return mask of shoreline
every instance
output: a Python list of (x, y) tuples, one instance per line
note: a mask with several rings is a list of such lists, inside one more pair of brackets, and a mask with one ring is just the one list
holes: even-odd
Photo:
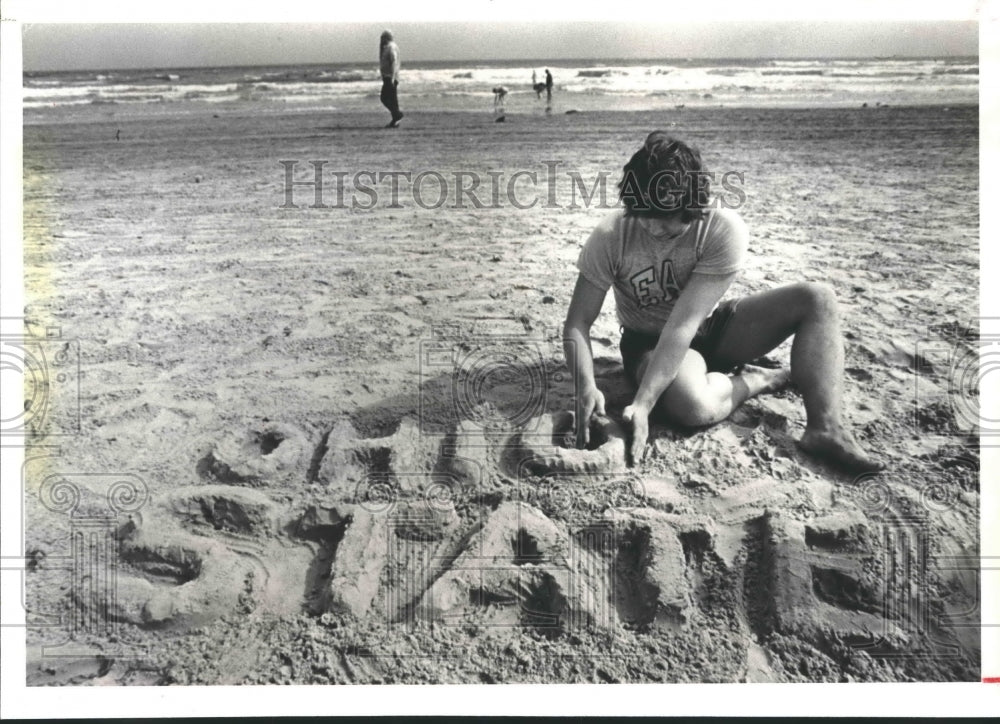
[[(158, 103), (98, 103), (46, 108), (24, 108), (21, 115), (25, 126), (62, 122), (85, 122), (106, 118), (139, 119), (176, 116), (200, 116), (216, 114), (230, 116), (271, 116), (331, 113), (347, 117), (385, 114), (378, 102), (378, 93), (374, 92), (369, 96), (343, 105), (270, 101), (247, 102), (177, 101)], [(587, 97), (577, 104), (564, 103), (565, 98), (559, 98), (551, 113), (545, 113), (545, 106), (532, 100), (525, 106), (518, 106), (508, 100), (504, 114), (512, 118), (542, 118), (581, 114), (612, 114), (771, 111), (782, 112), (841, 111), (929, 110), (945, 108), (979, 108), (981, 103), (962, 99), (948, 101), (889, 103), (876, 98), (869, 100), (857, 99), (820, 103), (791, 100), (785, 103), (721, 103), (679, 98), (674, 102), (624, 108), (603, 107)], [(490, 105), (491, 93), (484, 92), (476, 96), (483, 102), (479, 107), (423, 107), (418, 99), (400, 97), (411, 102), (406, 111), (408, 119), (431, 115), (482, 116), (493, 120), (497, 115)], [(535, 95), (529, 91), (515, 92), (507, 96), (509, 100)]]
[[(95, 123), (109, 120), (138, 121), (162, 118), (184, 118), (208, 116), (248, 118), (257, 116), (278, 117), (285, 115), (295, 117), (330, 114), (348, 119), (376, 116), (380, 118), (386, 114), (378, 104), (377, 97), (373, 97), (367, 107), (338, 108), (334, 106), (285, 104), (265, 102), (254, 104), (197, 102), (128, 105), (115, 103), (44, 109), (23, 109), (22, 116), (24, 127), (66, 123)], [(896, 112), (979, 109), (979, 102), (943, 102), (903, 105), (868, 103), (867, 107), (852, 102), (826, 105), (720, 105), (688, 103), (680, 107), (673, 105), (660, 107), (619, 109), (607, 108), (580, 109), (576, 108), (555, 109), (547, 115), (539, 106), (526, 109), (510, 108), (504, 114), (510, 119), (541, 120), (580, 115), (637, 115), (667, 113), (693, 117), (714, 113), (762, 112), (808, 114), (814, 112)], [(480, 117), (487, 123), (495, 123), (496, 114), (484, 103), (483, 108), (413, 109), (407, 111), (406, 120), (399, 130), (405, 131), (421, 117)], [(482, 96), (488, 101), (489, 93)]]

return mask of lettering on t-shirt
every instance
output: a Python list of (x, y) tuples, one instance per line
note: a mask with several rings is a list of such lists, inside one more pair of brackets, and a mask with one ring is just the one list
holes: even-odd
[[(677, 283), (673, 270), (672, 260), (666, 258), (662, 263), (659, 279), (654, 266), (650, 266), (633, 275), (630, 280), (636, 299), (640, 308), (658, 304), (662, 299), (675, 300), (679, 295), (681, 290)], [(658, 288), (660, 294), (655, 294)]]

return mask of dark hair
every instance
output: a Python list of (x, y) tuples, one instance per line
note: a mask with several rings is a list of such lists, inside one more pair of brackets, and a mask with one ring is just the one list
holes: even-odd
[(709, 206), (710, 180), (698, 150), (661, 130), (651, 132), (642, 147), (630, 159), (623, 169), (623, 177), (619, 185), (619, 199), (625, 207), (626, 214), (669, 217), (679, 214), (683, 222), (690, 222)]

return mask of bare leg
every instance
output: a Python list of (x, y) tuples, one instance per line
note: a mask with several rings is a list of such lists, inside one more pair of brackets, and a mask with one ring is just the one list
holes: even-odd
[[(706, 364), (700, 353), (688, 349), (674, 380), (658, 401), (656, 411), (684, 426), (698, 427), (717, 423), (729, 416), (739, 405), (755, 395), (780, 389), (789, 382), (789, 371), (785, 369), (750, 368), (740, 375), (728, 375), (716, 372), (707, 372)], [(647, 353), (640, 362), (637, 369), (640, 380), (649, 363), (652, 353)]]
[(873, 471), (884, 467), (866, 455), (843, 425), (841, 414), (842, 384), (844, 356), (839, 314), (834, 293), (827, 285), (803, 282), (742, 298), (716, 349), (719, 358), (735, 365), (754, 359), (770, 351), (794, 333), (791, 356), (791, 378), (803, 395), (807, 417), (807, 426), (799, 445), (807, 452), (825, 458), (842, 467), (855, 472)]

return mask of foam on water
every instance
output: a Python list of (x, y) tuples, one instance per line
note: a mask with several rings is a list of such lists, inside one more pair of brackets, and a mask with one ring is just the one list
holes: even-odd
[[(503, 85), (510, 91), (510, 101), (536, 99), (530, 85), (533, 69), (541, 80), (547, 66), (555, 78), (555, 94), (566, 107), (618, 107), (619, 102), (628, 101), (629, 107), (656, 107), (669, 103), (721, 103), (725, 105), (822, 104), (855, 104), (880, 101), (913, 104), (978, 102), (978, 58), (924, 59), (671, 60), (647, 61), (562, 61), (550, 64), (501, 61), (476, 64), (444, 63), (404, 64), (400, 86), (407, 96), (419, 98), (424, 109), (461, 110), (481, 110), (482, 99), (492, 99), (492, 87)], [(366, 103), (379, 92), (380, 80), (375, 64), (333, 64), (326, 66), (170, 69), (45, 73), (27, 73), (24, 77), (24, 108), (32, 109), (84, 103), (241, 102), (261, 101), (326, 104)]]

